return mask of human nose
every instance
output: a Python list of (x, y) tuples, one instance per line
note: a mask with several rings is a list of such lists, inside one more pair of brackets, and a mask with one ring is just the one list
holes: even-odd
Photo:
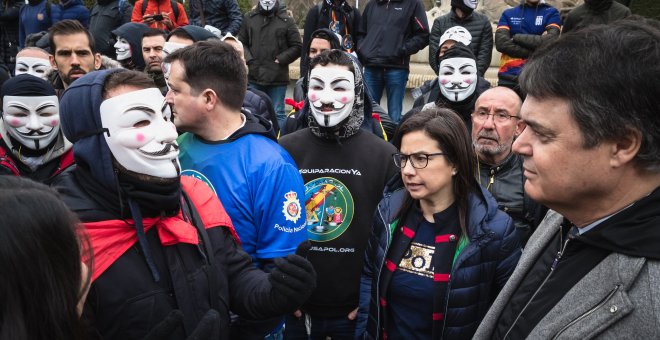
[(529, 129), (525, 128), (518, 136), (514, 141), (512, 147), (512, 151), (517, 154), (525, 156), (532, 156), (532, 148), (528, 140), (528, 135), (532, 132), (528, 132)]
[(79, 58), (78, 56), (74, 51), (71, 55), (71, 64), (74, 65), (80, 65)]
[(414, 175), (416, 171), (417, 170), (413, 167), (412, 160), (408, 158), (405, 162), (405, 164), (401, 169), (402, 174), (405, 175)]
[(493, 129), (495, 126), (495, 117), (494, 113), (490, 112), (486, 115), (486, 117), (483, 123), (484, 128), (489, 129)]

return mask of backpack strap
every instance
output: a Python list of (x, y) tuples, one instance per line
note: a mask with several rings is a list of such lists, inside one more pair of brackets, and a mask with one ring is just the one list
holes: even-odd
[(178, 21), (179, 12), (178, 3), (176, 0), (170, 0), (170, 4), (175, 18), (175, 21)]
[(205, 227), (201, 218), (191, 199), (183, 189), (182, 192), (184, 204), (181, 209), (190, 216), (192, 224), (194, 225), (201, 239), (202, 247), (208, 264), (206, 273), (208, 280), (210, 303), (210, 307), (220, 312), (218, 301), (220, 297), (218, 290), (219, 282), (218, 284), (217, 268), (215, 265), (213, 247)]
[(148, 2), (148, 0), (143, 0), (142, 5), (141, 12), (141, 14), (143, 17), (147, 8)]

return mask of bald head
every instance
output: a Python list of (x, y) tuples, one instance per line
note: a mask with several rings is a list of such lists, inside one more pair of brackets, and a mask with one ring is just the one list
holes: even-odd
[(472, 138), (474, 147), (478, 154), (480, 160), (492, 165), (498, 165), (510, 154), (514, 138), (521, 133), (524, 128), (524, 124), (520, 118), (521, 101), (518, 95), (511, 89), (504, 87), (495, 87), (484, 92), (480, 95), (475, 104), (475, 108), (472, 118)]

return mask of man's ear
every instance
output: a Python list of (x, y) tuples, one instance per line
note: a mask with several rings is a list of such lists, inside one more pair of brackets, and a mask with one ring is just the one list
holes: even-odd
[(50, 54), (49, 57), (49, 61), (51, 65), (52, 69), (57, 70), (58, 70), (54, 55)]
[(218, 97), (214, 90), (208, 88), (202, 92), (202, 97), (204, 101), (205, 108), (210, 111), (211, 110), (218, 104)]
[(102, 58), (100, 53), (95, 53), (94, 56), (95, 59), (94, 64), (94, 68), (95, 70), (99, 70), (101, 68), (102, 62)]
[(609, 147), (611, 151), (610, 161), (610, 165), (615, 168), (623, 166), (633, 161), (633, 160), (638, 153), (642, 142), (642, 136), (640, 131), (631, 129), (628, 129), (628, 132), (625, 136), (621, 137), (616, 141), (608, 142), (611, 144)]

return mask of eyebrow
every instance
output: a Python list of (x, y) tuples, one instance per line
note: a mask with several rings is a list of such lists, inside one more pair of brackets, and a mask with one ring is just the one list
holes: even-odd
[(144, 106), (131, 106), (124, 111), (124, 114), (130, 111), (139, 110), (137, 111), (142, 111), (149, 114), (154, 115), (155, 113), (156, 112), (152, 109), (148, 107)]
[(554, 135), (554, 132), (550, 129), (541, 125), (541, 124), (533, 120), (529, 120), (529, 119), (524, 118), (522, 119), (526, 124), (527, 126), (538, 132), (543, 134)]

